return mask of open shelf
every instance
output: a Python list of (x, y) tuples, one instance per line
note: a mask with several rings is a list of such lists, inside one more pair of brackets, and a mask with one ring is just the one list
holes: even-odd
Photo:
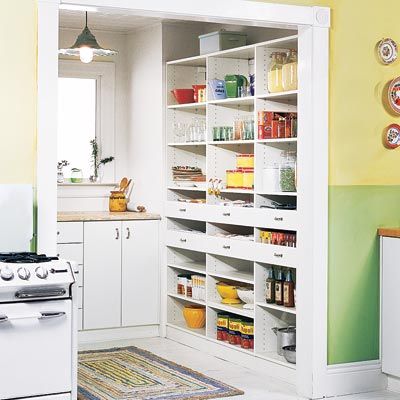
[(206, 302), (201, 300), (197, 300), (190, 297), (185, 296), (174, 293), (168, 293), (168, 296), (172, 297), (176, 299), (184, 301), (190, 303), (192, 303), (200, 305), (206, 305)]
[(254, 350), (252, 349), (245, 349), (237, 345), (233, 345), (229, 343), (224, 341), (220, 341), (215, 338), (210, 338), (208, 339), (214, 342), (215, 342), (235, 351), (239, 351), (244, 353), (253, 354), (254, 354)]
[(190, 333), (198, 336), (205, 337), (206, 333), (206, 332), (205, 328), (196, 329), (190, 328), (187, 326), (185, 322), (180, 322), (168, 323), (168, 321), (166, 325), (179, 330), (186, 332), (190, 332)]
[(167, 189), (172, 190), (190, 191), (205, 192), (207, 191), (206, 187), (193, 187), (175, 186), (171, 185), (167, 187)]
[(262, 139), (258, 139), (257, 138), (256, 143), (268, 144), (275, 143), (284, 143), (282, 144), (289, 143), (297, 143), (297, 137), (293, 138), (280, 138)]
[(299, 91), (296, 90), (292, 91), (274, 93), (267, 93), (255, 96), (257, 97), (255, 98), (262, 99), (276, 100), (293, 101), (297, 101), (298, 92)]
[(168, 266), (172, 268), (180, 269), (195, 273), (204, 274), (206, 273), (206, 265), (199, 262), (181, 262), (177, 264), (168, 263)]
[(254, 282), (253, 274), (251, 273), (239, 272), (228, 272), (224, 273), (218, 272), (209, 272), (209, 275), (218, 278), (226, 279), (249, 284), (253, 284)]
[(209, 99), (208, 104), (219, 105), (223, 106), (224, 105), (245, 105), (249, 106), (254, 105), (254, 101), (255, 97), (251, 96), (247, 96), (249, 97), (225, 98), (227, 99), (214, 100), (210, 100)]
[(180, 147), (197, 146), (204, 146), (208, 143), (204, 142), (173, 142), (166, 144), (171, 147)]
[(263, 302), (257, 302), (256, 304), (261, 307), (288, 313), (296, 315), (296, 309), (295, 307), (293, 308), (281, 306), (274, 304), (267, 303)]
[(215, 301), (208, 301), (207, 303), (209, 307), (234, 314), (241, 316), (243, 316), (249, 318), (254, 318), (254, 310), (243, 309), (243, 304), (231, 305), (225, 304)]
[(284, 366), (292, 369), (296, 369), (296, 364), (294, 364), (287, 362), (283, 356), (280, 356), (277, 352), (271, 351), (270, 352), (256, 353), (256, 355), (267, 360)]
[(203, 103), (195, 103), (177, 104), (173, 104), (168, 106), (167, 108), (170, 109), (189, 110), (190, 109), (204, 109), (206, 108), (206, 104), (205, 102)]

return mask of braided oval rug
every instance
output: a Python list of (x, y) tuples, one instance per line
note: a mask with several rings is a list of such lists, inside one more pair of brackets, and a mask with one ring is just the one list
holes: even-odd
[(187, 368), (159, 357), (152, 353), (132, 346), (133, 347), (115, 348), (104, 350), (80, 352), (78, 362), (78, 400), (184, 400), (188, 399), (195, 400), (211, 399), (241, 395), (245, 393), (223, 383)]

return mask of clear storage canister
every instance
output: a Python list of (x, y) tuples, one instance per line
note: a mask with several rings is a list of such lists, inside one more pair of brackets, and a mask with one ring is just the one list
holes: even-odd
[(296, 187), (296, 152), (289, 151), (281, 153), (284, 159), (279, 168), (279, 179), (280, 191), (285, 192), (296, 192), (297, 188)]
[(268, 192), (279, 192), (280, 190), (279, 177), (279, 165), (277, 164), (270, 164), (272, 165), (267, 165), (263, 170), (263, 191)]

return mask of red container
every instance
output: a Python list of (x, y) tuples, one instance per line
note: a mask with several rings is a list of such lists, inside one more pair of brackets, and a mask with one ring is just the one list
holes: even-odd
[(194, 101), (194, 90), (192, 89), (175, 89), (171, 91), (174, 96), (176, 100), (179, 104), (184, 104), (193, 103)]
[(192, 85), (192, 87), (194, 91), (194, 102), (199, 102), (198, 93), (199, 90), (201, 89), (205, 89), (206, 87), (206, 85)]

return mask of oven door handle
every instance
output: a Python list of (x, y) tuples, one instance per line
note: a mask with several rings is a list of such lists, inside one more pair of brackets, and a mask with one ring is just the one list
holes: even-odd
[(17, 298), (22, 299), (42, 298), (49, 297), (57, 297), (62, 296), (66, 294), (66, 290), (64, 289), (54, 289), (50, 290), (34, 290), (28, 291), (30, 290), (24, 290), (18, 291), (15, 295)]
[(62, 311), (42, 311), (44, 312), (39, 312), (31, 314), (25, 315), (21, 315), (10, 317), (6, 315), (0, 315), (0, 323), (9, 322), (16, 320), (36, 319), (41, 320), (56, 318), (61, 317), (66, 315), (66, 313)]

